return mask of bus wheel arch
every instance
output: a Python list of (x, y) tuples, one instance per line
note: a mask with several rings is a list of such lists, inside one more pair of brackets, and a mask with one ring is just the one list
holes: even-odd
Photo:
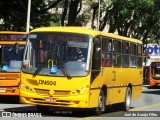
[(103, 113), (104, 111), (105, 113), (106, 107), (106, 102), (107, 90), (106, 86), (102, 86), (100, 92), (98, 99), (98, 104), (95, 110), (96, 115), (99, 115)]
[(130, 109), (132, 97), (132, 86), (133, 85), (129, 84), (126, 89), (125, 100), (122, 104), (122, 108), (124, 111), (128, 111)]

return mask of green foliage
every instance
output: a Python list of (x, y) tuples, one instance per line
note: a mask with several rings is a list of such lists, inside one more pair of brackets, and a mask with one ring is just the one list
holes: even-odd
[[(146, 39), (150, 39), (152, 40), (156, 38), (157, 40), (160, 32), (159, 30), (160, 24), (159, 18), (160, 20), (160, 7), (158, 6), (160, 3), (160, 1), (154, 0), (102, 0), (105, 2), (101, 9), (103, 9), (103, 14), (106, 14), (100, 17), (102, 21), (100, 26), (102, 31), (105, 27), (103, 27), (107, 24), (109, 27), (109, 32), (118, 32), (118, 34), (125, 36), (134, 37), (140, 39), (142, 39), (144, 43)], [(110, 1), (108, 7), (106, 1)]]
[[(26, 31), (27, 12), (28, 4), (28, 0), (19, 0), (13, 1), (15, 0), (1, 0), (0, 9), (0, 11), (3, 11), (0, 14), (0, 19), (3, 20), (3, 24), (0, 26), (0, 30), (13, 30), (22, 31)], [(52, 22), (56, 20), (56, 18), (54, 17), (52, 17), (51, 13), (48, 12), (48, 10), (44, 10), (48, 7), (48, 2), (44, 0), (31, 0), (31, 14), (30, 19), (31, 27), (29, 28), (34, 28), (44, 26), (50, 26)]]

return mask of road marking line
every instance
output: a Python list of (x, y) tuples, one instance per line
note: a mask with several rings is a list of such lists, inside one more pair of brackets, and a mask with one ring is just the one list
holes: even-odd
[(77, 120), (92, 120), (100, 118), (105, 118), (103, 117), (97, 116), (93, 116), (91, 117), (81, 118)]
[(160, 103), (155, 103), (157, 104), (153, 104), (146, 106), (139, 107), (128, 110), (130, 111), (134, 111), (143, 110), (149, 108), (160, 106)]

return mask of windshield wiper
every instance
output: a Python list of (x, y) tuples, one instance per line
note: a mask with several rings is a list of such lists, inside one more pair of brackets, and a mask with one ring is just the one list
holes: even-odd
[(65, 64), (60, 55), (59, 53), (58, 55), (60, 48), (59, 47), (61, 46), (57, 44), (58, 43), (54, 44), (54, 51), (57, 51), (53, 53), (58, 53), (54, 55), (51, 51), (51, 53), (52, 55), (57, 57), (60, 62), (60, 65), (63, 67), (61, 68), (60, 68), (62, 72), (66, 77), (67, 75), (67, 78), (71, 79), (70, 73), (69, 72), (65, 65)]
[(45, 60), (44, 59), (44, 63), (43, 61), (33, 74), (33, 77), (37, 77), (36, 76), (43, 68), (46, 64), (50, 58), (50, 53)]
[(66, 67), (64, 62), (60, 56), (61, 55), (56, 55), (59, 60), (62, 67), (61, 71), (62, 71), (63, 74), (67, 76), (67, 78), (71, 79), (71, 77), (69, 72), (67, 68), (68, 67)]

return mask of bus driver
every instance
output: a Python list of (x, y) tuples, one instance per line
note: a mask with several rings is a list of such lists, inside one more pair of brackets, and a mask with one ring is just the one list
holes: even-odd
[(75, 57), (74, 58), (75, 60), (83, 62), (85, 61), (85, 58), (83, 53), (80, 47), (79, 49), (78, 47), (77, 52), (77, 53)]

